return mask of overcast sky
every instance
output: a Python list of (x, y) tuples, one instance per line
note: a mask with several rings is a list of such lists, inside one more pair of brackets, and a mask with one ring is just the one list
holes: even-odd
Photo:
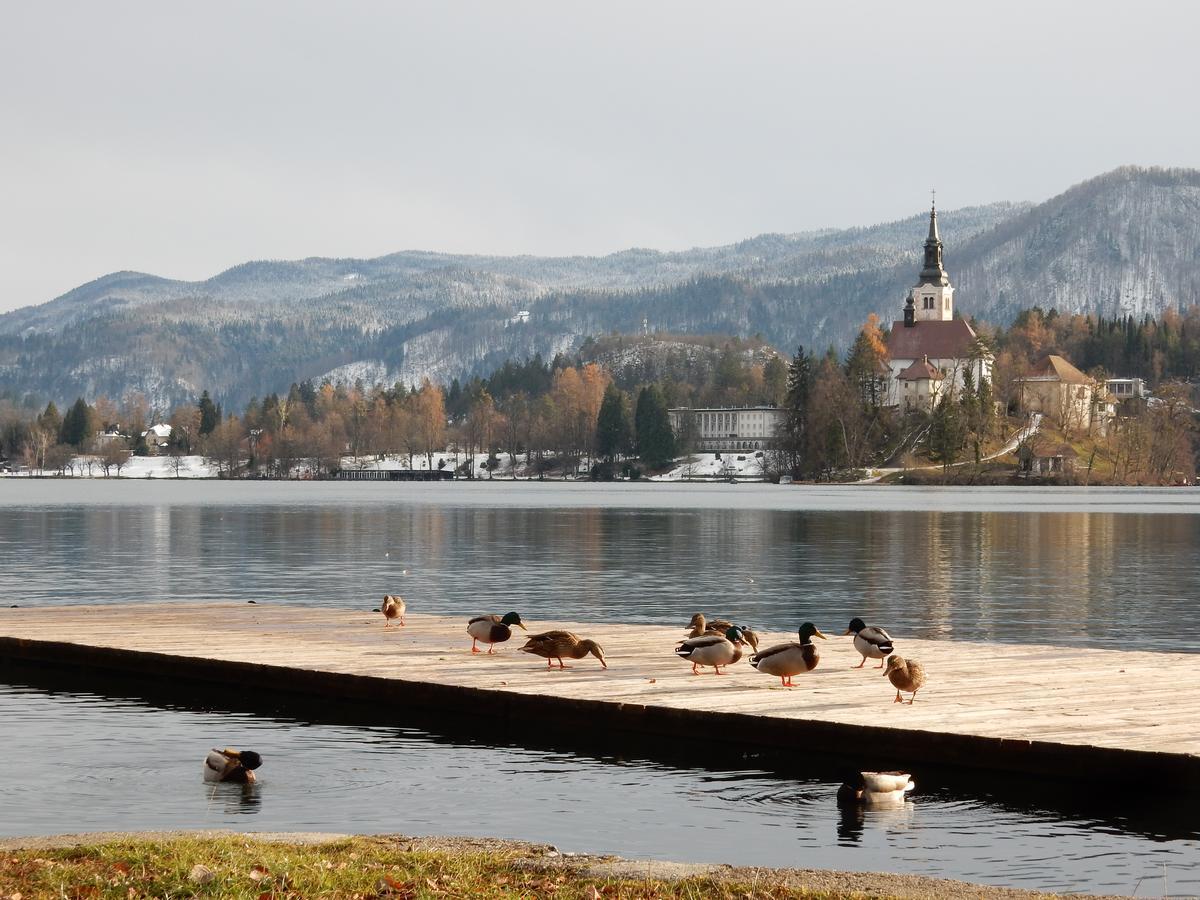
[(925, 209), (933, 184), (944, 208), (1007, 200), (1040, 200), (1121, 164), (1200, 167), (1198, 6), (1172, 3), (812, 3), (433, 3), (40, 3), (0, 0), (0, 310), (39, 303), (112, 270), (131, 269), (196, 280), (248, 259), (378, 255), (407, 248), (494, 253), (601, 254), (632, 246), (674, 249), (731, 242), (756, 234), (875, 223)]

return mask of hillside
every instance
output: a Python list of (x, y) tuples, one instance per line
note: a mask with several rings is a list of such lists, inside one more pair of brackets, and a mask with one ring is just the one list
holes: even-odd
[[(0, 315), (0, 389), (63, 400), (140, 390), (159, 408), (190, 399), (203, 387), (231, 407), (308, 377), (418, 382), (423, 375), (442, 380), (488, 370), (506, 358), (576, 349), (588, 335), (640, 332), (644, 319), (653, 330), (681, 334), (757, 335), (777, 347), (845, 345), (870, 311), (889, 321), (898, 316), (925, 235), (926, 213), (865, 228), (755, 237), (732, 245), (671, 253), (634, 249), (602, 257), (489, 257), (408, 251), (374, 259), (321, 259), (244, 263), (202, 282), (181, 282), (126, 271), (104, 276), (47, 303)], [(1036, 304), (1066, 311), (1154, 313), (1195, 303), (1200, 285), (1200, 171), (1122, 169), (1072, 188), (1043, 204), (1001, 204), (939, 213), (947, 263), (963, 313), (1005, 325), (1020, 308)]]

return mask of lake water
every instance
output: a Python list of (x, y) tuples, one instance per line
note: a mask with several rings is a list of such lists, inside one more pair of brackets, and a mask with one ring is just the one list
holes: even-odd
[[(682, 624), (696, 610), (786, 631), (806, 619), (839, 633), (853, 614), (887, 625), (898, 635), (1200, 652), (1200, 566), (1200, 492), (1190, 490), (783, 488), (761, 485), (395, 484), (43, 481), (0, 480), (0, 604), (28, 606), (179, 600), (249, 600), (370, 609), (386, 591), (403, 593), (414, 611), (459, 614), (516, 609), (534, 626), (539, 617)], [(433, 734), (402, 721), (390, 727), (313, 719), (286, 709), (249, 711), (16, 678), (0, 689), (0, 722), (6, 754), (25, 762), (0, 774), (0, 834), (115, 828), (215, 827), (483, 834), (552, 842), (566, 850), (609, 851), (635, 857), (916, 872), (1046, 889), (1124, 892), (1158, 895), (1200, 891), (1200, 830), (1177, 798), (1118, 787), (1101, 798), (931, 774), (906, 809), (846, 816), (833, 803), (836, 782), (824, 771), (695, 766), (570, 749), (487, 743), (483, 734)], [(267, 758), (262, 784), (250, 791), (200, 784), (199, 757), (211, 744), (251, 745)]]

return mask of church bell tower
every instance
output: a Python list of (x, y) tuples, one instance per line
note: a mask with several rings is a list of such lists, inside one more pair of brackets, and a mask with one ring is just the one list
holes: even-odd
[(907, 325), (911, 319), (917, 321), (948, 321), (953, 319), (953, 288), (943, 266), (943, 247), (938, 230), (935, 206), (931, 206), (929, 230), (924, 246), (924, 263), (917, 283), (911, 290), (906, 304), (905, 319)]

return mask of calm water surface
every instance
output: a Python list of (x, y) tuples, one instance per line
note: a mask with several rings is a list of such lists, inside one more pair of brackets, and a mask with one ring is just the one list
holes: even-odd
[(681, 623), (695, 610), (727, 615), (749, 625), (790, 631), (807, 618), (823, 629), (841, 631), (854, 614), (890, 627), (898, 635), (1200, 652), (1200, 630), (1189, 626), (1200, 614), (1200, 490), (785, 488), (762, 485), (394, 484), (47, 481), (0, 480), (0, 603), (26, 605), (222, 599), (370, 608), (385, 593), (405, 594), (413, 611), (459, 614), (516, 609), (534, 623), (541, 616), (599, 621)]
[[(214, 599), (370, 608), (385, 591), (405, 594), (413, 611), (459, 614), (516, 609), (535, 627), (538, 617), (681, 624), (694, 610), (725, 614), (752, 625), (789, 631), (806, 618), (839, 633), (853, 614), (888, 625), (897, 635), (1200, 652), (1200, 567), (1200, 492), (1193, 490), (783, 488), (755, 485), (635, 485), (519, 484), (377, 485), (0, 480), (0, 604), (28, 606)], [(834, 805), (835, 781), (752, 769), (716, 770), (454, 738), (405, 727), (364, 727), (104, 695), (15, 683), (0, 687), (0, 734), (8, 756), (24, 761), (0, 772), (0, 834), (115, 828), (215, 827), (484, 834), (553, 842), (562, 848), (664, 858), (917, 872), (1047, 889), (1129, 892), (1158, 896), (1166, 889), (1183, 894), (1200, 891), (1200, 833), (1169, 790), (1132, 816), (1144, 791), (1122, 787), (1086, 803), (1017, 800), (982, 777), (953, 786), (928, 780), (906, 809), (844, 817)], [(248, 792), (199, 782), (199, 758), (211, 744), (251, 745), (268, 757), (262, 784)]]
[[(0, 688), (0, 720), (6, 724), (5, 754), (23, 762), (4, 769), (0, 835), (107, 829), (215, 828), (487, 835), (549, 842), (566, 851), (610, 852), (643, 858), (921, 873), (1052, 890), (1128, 893), (1142, 880), (1143, 896), (1161, 896), (1164, 871), (1174, 894), (1200, 892), (1200, 833), (1191, 817), (1157, 827), (1103, 815), (1057, 812), (1034, 805), (1016, 805), (1000, 791), (972, 793), (927, 784), (904, 809), (841, 813), (835, 803), (836, 782), (780, 776), (755, 768), (721, 770), (682, 768), (644, 760), (495, 745), (440, 736), (411, 728), (328, 725), (269, 715), (151, 705), (139, 700), (14, 685)], [(227, 743), (263, 751), (262, 781), (256, 786), (204, 785), (199, 778), (203, 750)]]

